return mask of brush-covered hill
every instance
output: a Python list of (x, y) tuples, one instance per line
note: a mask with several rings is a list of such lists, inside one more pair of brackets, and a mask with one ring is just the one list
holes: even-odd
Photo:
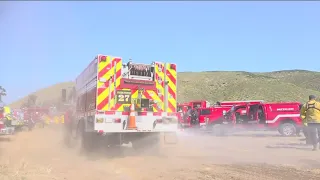
[[(263, 73), (235, 72), (222, 71), (206, 72), (184, 72), (178, 73), (178, 101), (183, 102), (193, 100), (205, 99), (212, 102), (227, 100), (250, 100), (281, 101), (299, 101), (303, 102), (307, 100), (309, 94), (313, 94), (320, 97), (320, 72), (316, 72), (300, 70), (291, 70), (289, 71), (282, 71)], [(34, 93), (38, 98), (37, 99), (38, 103), (46, 103), (50, 102), (54, 103), (58, 101), (60, 97), (61, 89), (73, 86), (73, 82), (66, 82), (64, 83), (60, 83), (38, 91)], [(16, 101), (11, 104), (12, 107), (20, 107), (27, 99), (27, 95), (26, 97)]]
[[(64, 83), (59, 83), (39, 90), (31, 94), (37, 96), (37, 105), (50, 105), (55, 104), (61, 100), (61, 89), (69, 89), (73, 87), (75, 83), (71, 82), (62, 82)], [(23, 104), (27, 102), (28, 100), (29, 95), (28, 95), (8, 105), (12, 108), (20, 108)]]

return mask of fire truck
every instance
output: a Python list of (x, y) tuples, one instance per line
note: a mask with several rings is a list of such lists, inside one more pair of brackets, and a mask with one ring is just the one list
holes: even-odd
[[(74, 89), (69, 94), (67, 89), (62, 89), (62, 101), (74, 107), (73, 116), (70, 121), (65, 121), (66, 126), (72, 127), (69, 135), (72, 140), (79, 140), (81, 147), (87, 150), (94, 150), (95, 143), (103, 139), (103, 144), (109, 147), (114, 147), (123, 144), (132, 143), (133, 148), (139, 149), (153, 145), (159, 144), (160, 138), (160, 133), (171, 133), (175, 134), (178, 128), (177, 111), (177, 77), (176, 64), (171, 63), (153, 62), (150, 64), (143, 64), (131, 62), (123, 63), (122, 58), (105, 55), (98, 55), (76, 79), (76, 84)], [(68, 100), (67, 93), (71, 97), (71, 101)]]
[(198, 111), (199, 117), (198, 124), (194, 125), (193, 126), (190, 122), (190, 118), (180, 119), (182, 125), (183, 123), (183, 127), (193, 127), (191, 126), (200, 127), (206, 127), (210, 128), (212, 126), (216, 124), (222, 124), (225, 115), (227, 111), (229, 111), (233, 106), (242, 104), (246, 104), (250, 103), (251, 104), (255, 104), (265, 102), (262, 100), (249, 100), (247, 101), (226, 101), (218, 102), (214, 105), (210, 107), (206, 106), (205, 107), (201, 106), (197, 109)]
[(291, 136), (295, 135), (299, 131), (302, 126), (302, 121), (300, 117), (300, 102), (280, 102), (278, 103), (271, 103), (249, 104), (245, 104), (235, 106), (226, 113), (225, 118), (223, 123), (231, 125), (237, 127), (248, 129), (277, 129), (281, 135), (286, 136)]
[(33, 130), (34, 126), (37, 124), (41, 125), (40, 127), (44, 128), (44, 123), (43, 116), (45, 115), (49, 115), (51, 108), (47, 107), (38, 107), (34, 106), (36, 107), (27, 107), (22, 109), (24, 126), (28, 127), (29, 132), (30, 131)]
[[(227, 101), (217, 102), (215, 106), (208, 108), (200, 108), (199, 111), (199, 119), (200, 125), (211, 126), (217, 124), (222, 124), (224, 117), (224, 116), (232, 107), (241, 105), (256, 104), (260, 104), (264, 102), (263, 100), (249, 100), (245, 101)], [(244, 111), (240, 112), (243, 113), (243, 112)]]

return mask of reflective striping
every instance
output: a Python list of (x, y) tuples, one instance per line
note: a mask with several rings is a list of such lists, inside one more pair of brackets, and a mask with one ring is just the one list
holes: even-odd
[(160, 93), (156, 92), (156, 94), (158, 94), (159, 101), (161, 108), (162, 111), (164, 111), (164, 95), (165, 91), (164, 84), (165, 80), (164, 67), (165, 66), (164, 63), (159, 62), (155, 62), (155, 75), (156, 87), (159, 92)]
[[(97, 85), (97, 110), (108, 110), (109, 106), (108, 108), (109, 98), (108, 100), (109, 92), (109, 83), (108, 81), (112, 75), (110, 71), (111, 71), (111, 58), (110, 56), (106, 56), (106, 61), (101, 61), (101, 56), (99, 56), (98, 59), (98, 75), (97, 80), (98, 78)], [(102, 78), (107, 81), (106, 82), (102, 82), (98, 81)]]
[(289, 117), (287, 118), (296, 117), (300, 117), (300, 114), (279, 114), (281, 115), (277, 115), (273, 120), (266, 120), (266, 123), (269, 124), (275, 123), (277, 121), (281, 118), (284, 118)]
[[(97, 110), (107, 110), (113, 108), (115, 105), (115, 87), (117, 87), (120, 85), (121, 73), (122, 63), (122, 59), (120, 58), (111, 58), (111, 56), (106, 56), (106, 61), (100, 61), (100, 56), (97, 58), (99, 59), (98, 70), (97, 94)], [(99, 81), (100, 77), (107, 81), (104, 83)], [(110, 97), (110, 103), (109, 100), (109, 95)], [(110, 88), (109, 84), (111, 84)]]
[(176, 96), (177, 88), (176, 86), (177, 82), (176, 77), (177, 79), (177, 74), (176, 70), (170, 68), (171, 64), (170, 63), (166, 63), (166, 76), (165, 80), (168, 81), (168, 112), (176, 112), (176, 110), (177, 100), (176, 102), (177, 97)]
[[(159, 97), (157, 93), (152, 90), (148, 90), (143, 93), (143, 98), (150, 99), (158, 103), (153, 104), (153, 111), (155, 112), (159, 112), (164, 111), (160, 108), (163, 106), (163, 102)], [(159, 108), (158, 106), (159, 103)]]
[[(111, 93), (111, 100), (109, 104), (111, 110), (115, 105), (117, 103), (115, 102), (115, 98), (116, 88), (120, 86), (121, 74), (122, 62), (121, 58), (112, 58), (111, 65), (110, 75), (111, 74), (112, 74), (111, 85), (110, 89)], [(117, 83), (118, 81), (118, 85), (117, 87)]]

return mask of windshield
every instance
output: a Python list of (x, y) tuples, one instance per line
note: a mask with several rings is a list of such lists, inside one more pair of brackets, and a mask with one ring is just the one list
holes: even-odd
[(193, 103), (193, 108), (200, 107), (201, 107), (201, 102), (197, 102)]
[(200, 115), (210, 115), (211, 114), (211, 110), (209, 109), (203, 109), (200, 111)]

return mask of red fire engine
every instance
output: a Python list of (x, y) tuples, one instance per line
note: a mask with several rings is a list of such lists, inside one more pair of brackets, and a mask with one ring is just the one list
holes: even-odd
[[(76, 85), (71, 97), (73, 97), (72, 103), (75, 107), (74, 117), (70, 121), (73, 125), (67, 126), (75, 132), (69, 134), (73, 140), (80, 139), (83, 148), (93, 150), (98, 139), (103, 139), (103, 143), (109, 147), (125, 144), (131, 142), (134, 148), (139, 148), (157, 144), (160, 140), (158, 136), (160, 132), (176, 133), (178, 127), (177, 120), (177, 93), (177, 78), (176, 65), (172, 63), (168, 63), (154, 62), (150, 64), (141, 64), (130, 62), (124, 64), (121, 58), (102, 55), (98, 55), (80, 75), (76, 79)], [(66, 99), (67, 92), (65, 88), (62, 92), (64, 102)]]
[(279, 133), (284, 136), (290, 136), (295, 135), (302, 125), (302, 121), (300, 117), (300, 102), (282, 102), (280, 103), (269, 103), (253, 104), (239, 105), (235, 106), (229, 110), (225, 116), (224, 124), (231, 124), (236, 127), (248, 128), (251, 129), (261, 128), (274, 129), (278, 129)]
[(260, 104), (264, 102), (263, 100), (250, 100), (246, 101), (228, 101), (218, 102), (216, 106), (208, 108), (200, 108), (199, 111), (199, 119), (200, 125), (211, 126), (211, 125), (220, 124), (223, 122), (224, 116), (232, 107), (241, 105), (254, 104)]
[[(189, 117), (183, 117), (183, 115), (181, 115), (180, 123), (181, 123), (183, 127), (200, 126), (200, 127), (205, 126), (211, 126), (215, 124), (221, 124), (224, 118), (224, 114), (229, 110), (233, 107), (232, 106), (243, 104), (249, 104), (247, 103), (254, 104), (261, 103), (264, 101), (262, 100), (249, 100), (247, 101), (227, 101), (217, 102), (215, 106), (210, 107), (206, 106), (194, 106), (196, 107), (200, 107), (197, 109), (198, 115), (199, 113), (198, 120), (198, 124), (191, 124), (191, 118)], [(208, 105), (208, 103), (198, 103), (204, 105)], [(189, 103), (189, 107), (191, 106), (192, 108), (192, 104), (190, 105)]]

